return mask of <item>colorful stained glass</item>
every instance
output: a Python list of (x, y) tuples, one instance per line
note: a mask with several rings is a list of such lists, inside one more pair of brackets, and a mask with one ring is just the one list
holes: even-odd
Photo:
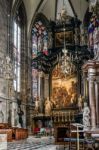
[[(44, 53), (42, 54), (48, 55), (48, 34), (45, 26), (43, 25), (41, 21), (39, 21), (35, 23), (32, 29), (32, 56), (33, 60), (35, 58), (40, 54), (38, 53)], [(33, 68), (32, 69), (32, 90), (33, 100), (35, 100), (37, 98), (38, 94), (38, 70)], [(37, 63), (35, 62), (32, 63), (36, 65), (33, 66), (37, 66)]]
[(43, 54), (48, 55), (48, 34), (46, 29), (42, 23), (43, 22), (39, 21), (35, 23), (32, 30), (32, 58), (38, 57), (36, 56), (40, 53), (39, 52), (45, 53)]

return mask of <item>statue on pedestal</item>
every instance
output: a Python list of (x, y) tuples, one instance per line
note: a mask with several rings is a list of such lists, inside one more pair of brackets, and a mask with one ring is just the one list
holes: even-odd
[(37, 114), (39, 111), (40, 104), (39, 99), (37, 96), (35, 103), (35, 110)]
[(52, 103), (49, 99), (49, 97), (48, 97), (45, 102), (45, 113), (46, 115), (50, 115), (52, 107)]
[(90, 128), (90, 110), (88, 106), (87, 107), (87, 102), (84, 102), (83, 115), (83, 120), (84, 130), (89, 130)]
[(22, 117), (24, 114), (24, 113), (21, 108), (20, 106), (18, 109), (19, 122), (22, 128), (23, 126), (23, 121)]
[(79, 111), (82, 111), (83, 99), (83, 98), (80, 93), (80, 96), (78, 98), (78, 103)]

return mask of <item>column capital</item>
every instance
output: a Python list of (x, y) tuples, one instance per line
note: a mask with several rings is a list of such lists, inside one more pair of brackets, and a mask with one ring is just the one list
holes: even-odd
[(96, 68), (89, 68), (88, 71), (88, 76), (96, 76)]
[(94, 76), (90, 76), (90, 74), (87, 78), (88, 81), (91, 82), (92, 82), (96, 81), (96, 77)]
[(48, 80), (49, 78), (49, 74), (44, 75), (44, 78)]

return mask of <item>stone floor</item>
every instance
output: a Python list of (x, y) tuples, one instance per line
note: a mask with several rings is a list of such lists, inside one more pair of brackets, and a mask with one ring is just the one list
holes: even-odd
[[(70, 148), (65, 145), (66, 146), (64, 149), (64, 146), (54, 145), (54, 138), (50, 136), (47, 136), (43, 137), (45, 136), (39, 137), (30, 136), (25, 140), (24, 140), (9, 142), (7, 144), (7, 149), (1, 149), (4, 150), (77, 150), (76, 147), (74, 147)], [(98, 149), (96, 150), (99, 150), (99, 146)], [(81, 147), (80, 150), (82, 150)], [(91, 150), (93, 150), (92, 147)], [(83, 150), (85, 150), (84, 148)]]
[[(4, 150), (71, 150), (71, 148), (70, 148), (65, 145), (66, 146), (64, 149), (64, 146), (54, 145), (54, 138), (50, 136), (43, 137), (45, 136), (39, 137), (30, 136), (25, 140), (24, 140), (9, 142), (7, 144), (7, 149), (1, 149)], [(76, 148), (72, 148), (72, 150), (76, 150)]]
[(56, 145), (54, 145), (54, 138), (52, 137), (43, 137), (39, 138), (31, 136), (28, 138), (29, 139), (18, 141), (8, 142), (7, 145), (7, 150), (56, 150)]

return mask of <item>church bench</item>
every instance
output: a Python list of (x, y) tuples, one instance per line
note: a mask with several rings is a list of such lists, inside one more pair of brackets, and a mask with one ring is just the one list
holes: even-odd
[(9, 128), (9, 127), (8, 123), (0, 123), (0, 129), (5, 129)]
[(28, 138), (28, 130), (26, 129), (21, 128), (17, 128), (15, 129), (14, 130), (15, 136), (15, 140), (19, 140)]
[(10, 142), (12, 141), (12, 129), (0, 129), (0, 134), (7, 134), (7, 141)]
[[(28, 136), (28, 130), (23, 128), (9, 127), (5, 124), (2, 124), (0, 127), (0, 134), (7, 134), (7, 141), (12, 141), (13, 138), (13, 140), (17, 140), (26, 139)], [(5, 125), (6, 125), (6, 126), (5, 127)]]

